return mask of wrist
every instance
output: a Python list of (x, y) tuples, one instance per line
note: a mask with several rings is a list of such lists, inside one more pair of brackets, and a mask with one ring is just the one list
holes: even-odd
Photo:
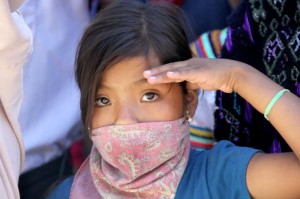
[(240, 89), (241, 87), (242, 89), (243, 85), (251, 72), (251, 66), (250, 68), (247, 64), (241, 63), (243, 62), (234, 61), (234, 64), (232, 64), (231, 74), (231, 78), (233, 83), (233, 87), (232, 88), (234, 92), (239, 93)]

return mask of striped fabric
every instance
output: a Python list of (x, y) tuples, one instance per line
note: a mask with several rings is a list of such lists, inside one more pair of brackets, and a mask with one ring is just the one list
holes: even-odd
[(227, 33), (227, 28), (226, 28), (222, 30), (215, 30), (208, 32), (205, 33), (200, 36), (199, 36), (197, 40), (190, 44), (191, 49), (195, 57), (210, 58), (215, 58), (219, 56), (221, 52), (221, 48), (225, 41)]
[[(203, 34), (199, 36), (197, 40), (190, 44), (190, 47), (194, 56), (196, 57), (209, 58), (215, 58), (219, 56), (221, 52), (221, 48), (225, 41), (227, 33), (227, 28), (222, 30), (214, 30)], [(196, 116), (190, 126), (190, 138), (191, 148), (199, 151), (208, 149), (212, 148), (215, 142), (213, 130), (204, 126), (199, 126), (199, 124), (203, 124), (203, 121), (195, 121)], [(200, 114), (205, 114), (204, 112)]]
[(204, 128), (190, 124), (190, 138), (191, 148), (197, 150), (203, 150), (212, 148), (215, 141), (214, 142), (213, 132), (209, 129)]

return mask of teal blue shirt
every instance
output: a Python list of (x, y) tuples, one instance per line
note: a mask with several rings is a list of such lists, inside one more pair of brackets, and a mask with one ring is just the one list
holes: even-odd
[[(187, 167), (177, 190), (175, 199), (245, 199), (251, 199), (247, 189), (246, 180), (246, 170), (249, 162), (252, 157), (258, 150), (245, 147), (238, 147), (228, 141), (219, 141), (212, 149), (205, 151), (197, 151), (191, 150)], [(65, 199), (69, 198), (71, 186), (73, 181), (73, 177), (65, 180), (56, 187), (46, 199), (53, 199), (57, 198), (61, 199)]]
[(195, 151), (191, 151), (188, 164), (182, 179), (178, 187), (176, 194), (175, 199), (224, 199), (246, 199), (251, 198), (248, 191), (246, 183), (246, 172), (249, 161), (258, 150), (245, 147), (238, 147), (228, 141), (220, 141), (210, 150), (199, 152)]

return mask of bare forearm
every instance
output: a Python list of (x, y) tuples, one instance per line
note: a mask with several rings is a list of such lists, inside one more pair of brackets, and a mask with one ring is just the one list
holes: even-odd
[[(252, 67), (247, 67), (245, 64), (240, 66), (234, 67), (237, 72), (236, 79), (234, 87), (234, 90), (245, 99), (254, 107), (263, 114), (267, 106), (273, 97), (283, 88)], [(272, 124), (284, 138), (293, 150), (300, 160), (300, 147), (299, 143), (300, 137), (300, 99), (295, 95), (290, 92), (285, 92), (281, 98), (276, 102), (270, 111), (268, 116), (269, 120)]]

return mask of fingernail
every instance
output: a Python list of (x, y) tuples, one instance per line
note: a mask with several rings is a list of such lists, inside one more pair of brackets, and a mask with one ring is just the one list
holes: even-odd
[(168, 71), (167, 74), (169, 76), (174, 76), (175, 72), (171, 71)]
[(156, 76), (152, 76), (147, 78), (149, 79), (147, 80), (152, 81), (156, 79)]
[(145, 72), (144, 70), (144, 75), (151, 75), (151, 71), (150, 70), (146, 70)]

